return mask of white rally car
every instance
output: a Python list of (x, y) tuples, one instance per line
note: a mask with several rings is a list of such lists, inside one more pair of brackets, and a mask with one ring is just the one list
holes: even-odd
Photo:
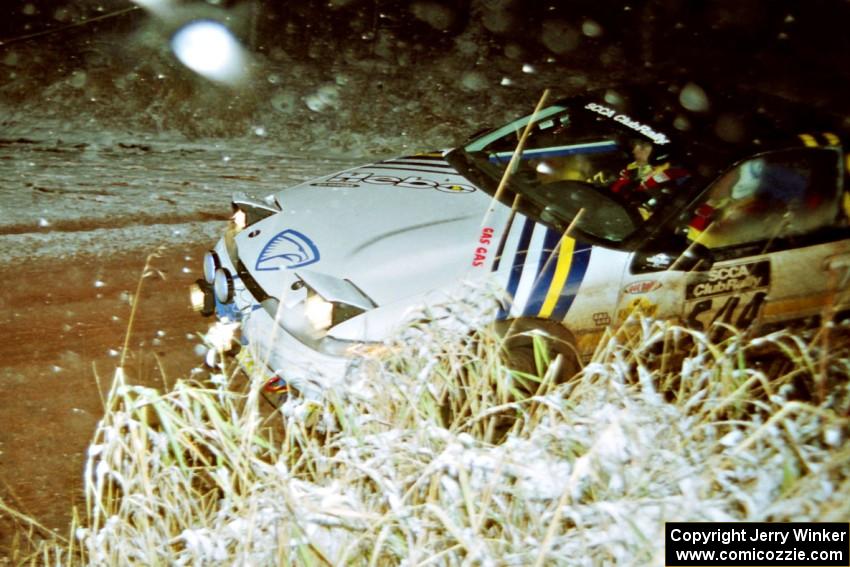
[(591, 353), (605, 330), (636, 310), (655, 317), (678, 320), (700, 330), (720, 321), (741, 328), (762, 328), (835, 315), (850, 306), (846, 291), (850, 262), (850, 213), (843, 134), (824, 125), (799, 121), (787, 107), (754, 97), (708, 96), (709, 107), (691, 111), (682, 104), (683, 93), (675, 87), (608, 89), (561, 101), (480, 136), (453, 150), (392, 159), (340, 172), (287, 188), (263, 200), (234, 195), (234, 222), (204, 261), (204, 279), (195, 284), (196, 309), (240, 325), (241, 340), (272, 375), (306, 393), (314, 393), (343, 377), (358, 349), (390, 339), (411, 311), (441, 300), (465, 282), (489, 281), (503, 292), (495, 319), (517, 322), (522, 330), (539, 328), (573, 345), (584, 358)]

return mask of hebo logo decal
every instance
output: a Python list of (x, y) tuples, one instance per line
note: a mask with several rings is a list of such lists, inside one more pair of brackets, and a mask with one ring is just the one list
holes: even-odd
[(314, 186), (341, 187), (358, 187), (364, 184), (373, 185), (386, 185), (414, 189), (432, 189), (449, 193), (470, 193), (476, 191), (475, 186), (459, 183), (453, 183), (448, 180), (440, 182), (416, 176), (401, 177), (371, 173), (355, 172), (345, 172), (321, 182), (310, 183)]
[(274, 236), (265, 246), (262, 250), (254, 268), (259, 271), (276, 271), (280, 269), (295, 269), (318, 262), (320, 258), (319, 250), (313, 242), (303, 234), (291, 229), (287, 229)]

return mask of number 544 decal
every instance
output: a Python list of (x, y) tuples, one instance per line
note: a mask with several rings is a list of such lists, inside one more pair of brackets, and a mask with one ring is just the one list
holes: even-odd
[(770, 260), (762, 260), (757, 262), (717, 266), (686, 286), (685, 305), (685, 315), (688, 326), (700, 330), (704, 330), (717, 321), (740, 328), (746, 328), (757, 318), (767, 296), (770, 283)]

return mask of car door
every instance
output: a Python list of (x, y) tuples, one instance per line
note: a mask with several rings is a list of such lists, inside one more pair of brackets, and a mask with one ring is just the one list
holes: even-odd
[(692, 241), (707, 248), (714, 260), (708, 271), (685, 273), (683, 319), (694, 328), (707, 329), (716, 321), (743, 328), (756, 324), (768, 329), (798, 321), (815, 321), (828, 309), (840, 310), (847, 306), (846, 287), (850, 263), (850, 242), (845, 213), (842, 207), (842, 176), (841, 152), (838, 147), (801, 147), (756, 155), (737, 164), (718, 178), (697, 202), (689, 236)]

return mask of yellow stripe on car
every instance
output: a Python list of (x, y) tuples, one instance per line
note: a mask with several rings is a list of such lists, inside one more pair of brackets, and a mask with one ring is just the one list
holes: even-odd
[(835, 146), (840, 145), (840, 138), (835, 134), (831, 132), (823, 132), (823, 136), (826, 140), (828, 145)]
[(570, 271), (575, 244), (575, 239), (564, 236), (559, 243), (557, 252), (558, 258), (555, 273), (538, 316), (542, 318), (548, 318), (552, 313), (558, 301)]
[(819, 145), (816, 139), (813, 135), (809, 134), (800, 134), (799, 137), (807, 147), (816, 147)]

